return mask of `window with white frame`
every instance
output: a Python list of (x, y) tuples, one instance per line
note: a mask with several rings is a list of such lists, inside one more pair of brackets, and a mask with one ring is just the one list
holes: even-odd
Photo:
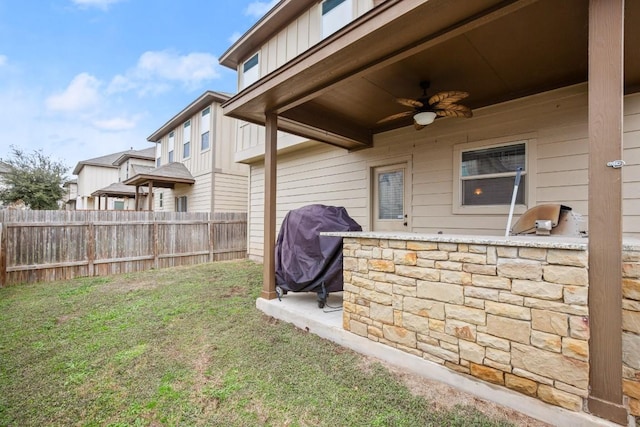
[(155, 154), (156, 160), (156, 167), (159, 167), (161, 164), (161, 142), (159, 141), (157, 142), (156, 143), (156, 156)]
[(510, 205), (512, 198), (518, 168), (522, 168), (520, 181), (516, 198), (516, 205), (527, 205), (528, 169), (528, 146), (527, 141), (518, 141), (503, 144), (465, 148), (455, 148), (454, 153), (459, 182), (457, 205), (462, 207), (493, 206), (497, 207)]
[(183, 159), (186, 159), (190, 157), (190, 144), (191, 132), (190, 119), (183, 124)]
[(353, 11), (352, 0), (324, 0), (321, 5), (322, 11), (322, 37), (325, 38), (332, 34), (352, 21), (353, 17)]
[(259, 57), (259, 53), (255, 53), (252, 57), (243, 63), (242, 68), (242, 88), (245, 88), (257, 81), (260, 77)]
[(170, 163), (174, 161), (174, 154), (175, 138), (175, 134), (173, 131), (169, 134), (168, 147), (168, 162)]
[(179, 212), (187, 212), (187, 196), (183, 196), (179, 197), (176, 197), (176, 211)]
[(163, 208), (163, 192), (160, 192), (159, 195), (159, 207), (162, 208)]
[(201, 113), (201, 130), (200, 128), (201, 136), (201, 151), (209, 150), (210, 146), (210, 112), (211, 108), (207, 106)]

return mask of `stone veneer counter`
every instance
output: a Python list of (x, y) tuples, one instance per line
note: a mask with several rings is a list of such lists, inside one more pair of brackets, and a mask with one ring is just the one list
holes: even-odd
[[(573, 411), (584, 411), (589, 385), (589, 372), (588, 239), (559, 236), (484, 236), (378, 232), (322, 232), (321, 236), (343, 237), (343, 328), (353, 333), (445, 366), (451, 369)], [(623, 390), (630, 415), (640, 417), (640, 239), (624, 239), (622, 251), (622, 292)]]
[[(499, 236), (475, 235), (437, 234), (430, 234), (403, 232), (321, 232), (320, 236), (395, 240), (470, 244), (517, 247), (545, 248), (575, 250), (586, 250), (588, 246), (588, 238), (557, 236), (511, 236), (507, 237)], [(640, 251), (640, 239), (634, 238), (624, 238), (622, 251)]]

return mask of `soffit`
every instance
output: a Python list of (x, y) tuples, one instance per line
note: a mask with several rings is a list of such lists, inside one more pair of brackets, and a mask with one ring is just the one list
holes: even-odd
[[(421, 95), (419, 81), (430, 80), (430, 94), (443, 90), (467, 90), (471, 96), (462, 102), (474, 109), (555, 88), (587, 81), (588, 65), (588, 3), (583, 0), (544, 0), (455, 2), (444, 0), (387, 2), (333, 36), (225, 103), (225, 113), (240, 119), (263, 124), (265, 111), (276, 111), (281, 118), (281, 129), (351, 149), (370, 145), (375, 133), (412, 124), (410, 119), (379, 125), (380, 118), (406, 110), (393, 100), (398, 97), (415, 98)], [(640, 0), (626, 0), (625, 88), (628, 93), (640, 90), (640, 52), (630, 41), (640, 39)], [(322, 138), (323, 131), (333, 137)]]

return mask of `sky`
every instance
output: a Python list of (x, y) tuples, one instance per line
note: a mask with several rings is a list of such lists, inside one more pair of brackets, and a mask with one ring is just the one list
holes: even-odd
[(155, 146), (146, 138), (207, 90), (235, 93), (237, 88), (236, 72), (220, 65), (217, 60), (236, 40), (262, 17), (278, 0), (0, 0), (0, 159), (10, 158), (12, 145), (28, 153), (38, 149), (53, 160), (60, 161), (69, 167), (69, 178), (77, 162), (129, 149), (143, 149)]

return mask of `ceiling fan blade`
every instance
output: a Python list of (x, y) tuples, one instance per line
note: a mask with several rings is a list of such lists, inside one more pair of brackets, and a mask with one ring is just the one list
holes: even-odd
[(451, 104), (442, 109), (436, 110), (436, 114), (441, 117), (451, 117), (468, 118), (472, 118), (473, 114), (472, 110), (468, 107), (463, 105), (455, 104)]
[(397, 102), (402, 105), (409, 107), (420, 108), (424, 107), (423, 103), (417, 100), (405, 98), (397, 98), (396, 101)]
[(426, 127), (425, 125), (421, 125), (416, 122), (415, 121), (414, 119), (414, 126), (415, 130), (420, 130)]
[(457, 91), (446, 91), (437, 93), (430, 98), (428, 102), (429, 105), (435, 108), (440, 108), (440, 105), (449, 105), (459, 101), (469, 96), (469, 92)]
[(377, 122), (378, 124), (383, 123), (410, 116), (414, 114), (414, 111), (405, 111), (405, 112), (394, 114), (390, 116), (386, 117), (382, 119)]

